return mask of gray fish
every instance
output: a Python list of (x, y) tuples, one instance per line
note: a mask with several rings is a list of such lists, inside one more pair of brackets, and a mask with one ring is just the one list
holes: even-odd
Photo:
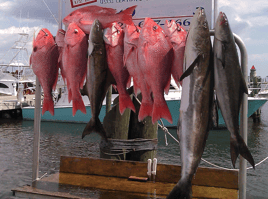
[(108, 87), (114, 82), (113, 77), (110, 72), (108, 66), (106, 56), (106, 52), (105, 45), (103, 39), (103, 29), (101, 23), (96, 19), (93, 24), (90, 32), (88, 53), (89, 55), (88, 67), (86, 79), (86, 88), (89, 99), (90, 100), (91, 112), (92, 117), (86, 126), (83, 132), (82, 137), (83, 138), (87, 135), (93, 132), (99, 133), (103, 138), (107, 140), (107, 137), (104, 129), (98, 117), (102, 106), (103, 101), (107, 92)]
[(180, 110), (180, 114), (177, 132), (180, 142), (181, 160), (182, 164), (181, 173), (181, 178), (167, 197), (169, 199), (188, 199), (192, 198), (192, 179), (197, 169), (201, 159), (205, 146), (209, 131), (213, 97), (213, 57), (208, 25), (204, 9), (198, 8), (192, 20), (189, 32), (187, 36), (184, 58), (183, 70), (184, 72), (180, 79), (181, 81), (183, 78), (182, 89), (182, 96)]
[(239, 154), (249, 161), (250, 164), (254, 167), (254, 161), (252, 156), (239, 132), (239, 111), (241, 106), (242, 98), (244, 93), (248, 94), (247, 86), (241, 72), (238, 55), (235, 43), (233, 34), (230, 28), (227, 17), (224, 13), (220, 12), (215, 27), (214, 45), (215, 57), (214, 69), (215, 79), (215, 85), (216, 93), (219, 105), (225, 122), (227, 127), (231, 134), (230, 141), (230, 145), (231, 159), (234, 168), (235, 164), (237, 158)]

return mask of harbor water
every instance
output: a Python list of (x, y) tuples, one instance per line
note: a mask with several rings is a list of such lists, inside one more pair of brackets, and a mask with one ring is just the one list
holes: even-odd
[[(17, 198), (12, 195), (11, 189), (31, 183), (32, 169), (33, 143), (33, 122), (20, 120), (8, 120), (0, 119), (0, 199)], [(39, 176), (54, 174), (59, 171), (60, 156), (99, 157), (100, 151), (99, 146), (100, 136), (93, 134), (86, 137), (82, 140), (81, 135), (86, 124), (61, 123), (41, 122), (41, 129), (40, 152), (40, 171)], [(248, 121), (248, 146), (253, 156), (256, 164), (268, 156), (268, 102), (261, 109), (262, 112), (260, 122), (254, 124), (250, 117)], [(203, 157), (204, 159), (222, 167), (231, 168), (230, 149), (230, 133), (225, 129), (210, 131)], [(249, 169), (247, 173), (247, 198), (257, 199), (268, 198), (268, 160), (257, 166), (255, 170)], [(168, 136), (168, 146), (165, 145), (164, 132), (159, 128), (158, 133), (159, 141), (157, 154), (158, 162), (163, 163), (180, 165), (180, 154), (179, 145)], [(211, 166), (201, 160), (201, 166), (211, 167)], [(175, 129), (168, 130), (177, 138)], [(239, 162), (238, 160), (235, 167), (239, 168)]]

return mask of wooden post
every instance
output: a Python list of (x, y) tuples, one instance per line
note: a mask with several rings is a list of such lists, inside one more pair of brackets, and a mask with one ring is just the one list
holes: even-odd
[(112, 90), (112, 86), (109, 86), (106, 96), (106, 115), (111, 109), (111, 102)]
[[(124, 112), (122, 116), (119, 111), (119, 106), (118, 99), (117, 97), (114, 101), (115, 106), (107, 113), (104, 119), (103, 124), (105, 130), (108, 138), (117, 139), (127, 140), (128, 138), (128, 133), (130, 116), (131, 110), (127, 108)], [(101, 151), (100, 157), (102, 158), (113, 159), (125, 160), (126, 159), (126, 155), (123, 149), (120, 155), (110, 155), (106, 154)]]
[[(135, 113), (132, 112), (130, 122), (129, 135), (129, 139), (141, 138), (146, 139), (157, 139), (158, 135), (158, 126), (157, 122), (154, 124), (152, 124), (152, 120), (151, 117), (147, 117), (141, 122), (138, 121), (138, 117), (139, 111)], [(131, 152), (128, 156), (128, 160), (140, 161), (147, 162), (148, 159), (152, 159), (156, 157), (156, 150), (151, 150), (153, 151), (143, 151)], [(133, 102), (136, 109), (137, 110), (141, 109), (140, 108), (140, 104), (134, 97)], [(141, 101), (141, 95), (138, 96), (139, 101)]]

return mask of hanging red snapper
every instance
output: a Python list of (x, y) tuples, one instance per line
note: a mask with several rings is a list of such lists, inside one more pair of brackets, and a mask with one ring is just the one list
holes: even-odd
[(172, 117), (169, 110), (164, 97), (164, 91), (168, 93), (170, 85), (171, 73), (171, 69), (173, 57), (173, 49), (171, 43), (167, 40), (165, 35), (161, 27), (154, 22), (151, 18), (146, 18), (140, 34), (138, 45), (138, 63), (144, 75), (145, 79), (149, 86), (153, 94), (153, 98), (154, 102), (153, 104), (152, 121), (154, 123), (161, 118), (165, 118), (168, 122), (172, 123)]
[(43, 115), (47, 110), (54, 116), (54, 104), (51, 93), (53, 88), (55, 90), (56, 85), (58, 76), (58, 59), (59, 55), (58, 48), (53, 38), (53, 35), (46, 28), (42, 28), (39, 32), (37, 36), (33, 41), (33, 50), (30, 59), (30, 65), (32, 65), (33, 71), (38, 78), (43, 89), (44, 95), (42, 113)]
[(171, 70), (171, 73), (174, 79), (178, 86), (180, 86), (178, 84), (179, 82), (181, 86), (182, 84), (181, 80), (180, 82), (179, 80), (181, 76), (183, 73), (183, 63), (185, 47), (187, 32), (178, 24), (173, 20), (170, 21), (170, 23), (167, 19), (165, 23), (164, 30), (165, 34), (167, 35), (173, 47), (174, 51), (174, 58)]
[(106, 8), (97, 6), (90, 6), (78, 9), (72, 12), (63, 19), (63, 23), (66, 25), (71, 24), (69, 23), (74, 22), (87, 34), (91, 33), (90, 32), (91, 27), (95, 19), (98, 19), (104, 28), (111, 27), (112, 23), (115, 22), (121, 22), (127, 24), (132, 24), (132, 15), (136, 7), (136, 5), (123, 10), (122, 12), (116, 13), (116, 10), (110, 8)]
[(134, 24), (132, 25), (127, 25), (124, 29), (125, 34), (124, 39), (124, 65), (126, 66), (129, 73), (133, 78), (134, 90), (134, 91), (137, 96), (137, 94), (140, 90), (142, 94), (142, 102), (138, 117), (139, 121), (143, 120), (146, 116), (151, 116), (152, 112), (153, 105), (153, 101), (149, 91), (147, 83), (144, 80), (144, 76), (138, 64), (137, 49), (139, 36), (140, 34), (140, 28), (135, 26)]
[(130, 76), (123, 62), (124, 48), (124, 33), (120, 26), (116, 23), (113, 23), (111, 28), (108, 28), (104, 30), (104, 38), (106, 49), (108, 66), (116, 82), (119, 95), (119, 110), (122, 115), (126, 108), (130, 108), (131, 110), (135, 112), (135, 108), (129, 95), (126, 89), (128, 84), (130, 84)]
[(57, 32), (55, 39), (56, 44), (57, 42), (59, 53), (59, 60), (58, 58), (59, 66), (61, 71), (61, 75), (62, 75), (64, 82), (65, 80), (65, 75), (63, 70), (62, 59), (62, 55), (64, 46), (65, 42), (64, 44), (65, 31), (63, 29), (59, 29)]
[(86, 35), (75, 23), (70, 23), (67, 30), (65, 35), (64, 42), (65, 42), (62, 56), (62, 60), (64, 72), (66, 76), (68, 92), (69, 103), (72, 99), (73, 109), (73, 117), (78, 109), (83, 113), (86, 113), (86, 109), (81, 96), (80, 92), (80, 88), (82, 89), (86, 74), (87, 64), (87, 53), (88, 43)]

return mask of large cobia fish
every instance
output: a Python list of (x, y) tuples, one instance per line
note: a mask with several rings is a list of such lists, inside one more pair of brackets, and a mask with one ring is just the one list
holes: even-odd
[(163, 29), (158, 25), (150, 18), (145, 18), (144, 24), (141, 30), (138, 45), (138, 63), (144, 75), (145, 80), (149, 86), (150, 90), (149, 91), (153, 93), (153, 99), (152, 122), (154, 123), (161, 118), (166, 119), (169, 123), (173, 123), (171, 114), (168, 107), (164, 97), (164, 90), (167, 94), (170, 86), (171, 72), (171, 67), (174, 54), (173, 50), (172, 45), (169, 40), (167, 40), (165, 35)]
[(42, 113), (43, 115), (47, 110), (54, 116), (54, 103), (52, 97), (52, 89), (55, 89), (58, 77), (58, 58), (59, 56), (58, 47), (55, 42), (52, 34), (46, 28), (42, 28), (39, 32), (37, 36), (33, 41), (33, 50), (30, 59), (30, 65), (32, 65), (33, 70), (35, 74), (38, 78), (43, 89), (44, 95)]
[(90, 101), (91, 109), (91, 114), (92, 116), (89, 122), (85, 128), (83, 132), (82, 137), (83, 138), (92, 132), (96, 132), (100, 134), (104, 139), (107, 139), (105, 131), (98, 117), (108, 88), (114, 80), (108, 67), (106, 56), (106, 51), (104, 42), (103, 37), (103, 31), (102, 26), (98, 20), (95, 20), (90, 31), (89, 44), (88, 54), (89, 54), (87, 75), (86, 80), (86, 87), (88, 96)]
[(73, 106), (73, 110), (72, 115), (73, 113), (73, 117), (78, 109), (83, 113), (86, 113), (86, 109), (80, 93), (80, 87), (82, 90), (86, 74), (87, 64), (87, 53), (88, 43), (86, 35), (75, 23), (71, 23), (68, 27), (64, 40), (64, 47), (62, 56), (62, 60), (64, 72), (67, 82), (68, 94), (68, 98), (69, 102), (72, 101)]
[(105, 42), (108, 65), (109, 68), (116, 82), (117, 87), (119, 95), (119, 110), (122, 115), (126, 108), (130, 108), (131, 110), (135, 112), (135, 108), (131, 99), (126, 89), (130, 84), (130, 76), (123, 62), (124, 48), (124, 34), (123, 29), (117, 24), (119, 23), (114, 22), (110, 28), (106, 28), (104, 31), (104, 40)]
[(209, 125), (211, 114), (211, 110), (213, 98), (213, 57), (208, 24), (204, 10), (199, 8), (196, 12), (191, 22), (190, 29), (187, 38), (184, 59), (184, 72), (180, 80), (183, 79), (182, 90), (182, 96), (180, 108), (180, 114), (177, 132), (180, 142), (181, 160), (182, 164), (181, 171), (181, 178), (167, 197), (169, 199), (188, 199), (192, 198), (192, 192), (191, 188), (192, 179), (197, 169), (203, 153), (208, 135), (209, 131)]
[(234, 168), (235, 164), (237, 158), (239, 154), (249, 161), (249, 162), (254, 168), (254, 161), (252, 156), (239, 132), (239, 113), (241, 105), (243, 95), (248, 93), (248, 90), (240, 68), (239, 60), (235, 43), (233, 33), (232, 33), (229, 25), (228, 20), (225, 14), (221, 12), (218, 17), (215, 27), (214, 45), (215, 57), (214, 56), (215, 62), (214, 66), (215, 76), (215, 86), (218, 103), (222, 113), (225, 122), (227, 127), (231, 134), (230, 141), (230, 145), (231, 159)]
[(61, 75), (62, 75), (64, 81), (65, 81), (65, 77), (62, 61), (62, 57), (64, 46), (65, 31), (63, 29), (59, 29), (57, 32), (55, 39), (56, 44), (57, 42), (59, 53), (59, 60), (58, 58), (59, 66), (61, 71)]
[(139, 113), (138, 117), (139, 121), (141, 121), (147, 116), (151, 116), (152, 112), (153, 105), (153, 101), (151, 95), (151, 94), (148, 89), (148, 86), (145, 80), (144, 81), (144, 76), (138, 64), (137, 49), (139, 36), (140, 32), (140, 28), (135, 26), (134, 24), (132, 25), (127, 25), (124, 29), (124, 65), (126, 66), (129, 73), (133, 78), (134, 91), (136, 95), (137, 95), (140, 90), (142, 94), (142, 102)]
[(174, 79), (178, 86), (179, 86), (178, 83), (182, 84), (180, 83), (183, 83), (178, 81), (183, 73), (183, 62), (185, 47), (187, 32), (178, 24), (173, 20), (170, 21), (166, 20), (165, 23), (164, 30), (166, 34), (170, 40), (172, 44), (174, 51), (174, 59), (173, 64), (171, 69), (171, 73)]
[(87, 34), (91, 33), (90, 32), (91, 27), (95, 19), (98, 19), (104, 28), (110, 27), (113, 22), (119, 22), (127, 24), (132, 24), (132, 15), (136, 7), (136, 5), (131, 7), (130, 7), (116, 14), (116, 10), (110, 8), (106, 8), (98, 6), (89, 6), (78, 9), (72, 12), (63, 19), (63, 24), (68, 25), (72, 22), (74, 22)]

